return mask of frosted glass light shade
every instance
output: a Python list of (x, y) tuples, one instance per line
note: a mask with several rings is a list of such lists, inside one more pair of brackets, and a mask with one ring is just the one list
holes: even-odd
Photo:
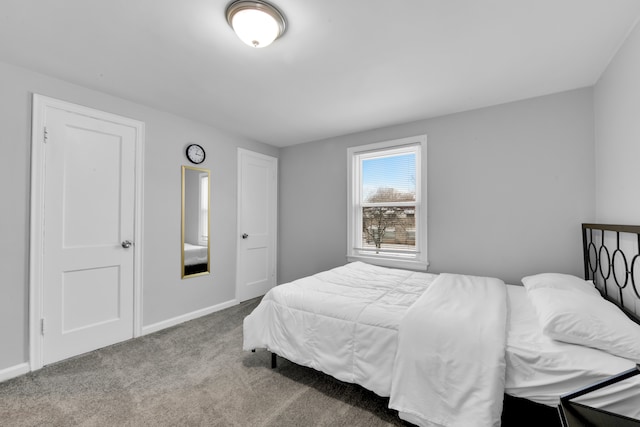
[(285, 22), (284, 17), (274, 6), (262, 1), (248, 1), (240, 0), (230, 4), (227, 9), (227, 20), (238, 36), (244, 43), (252, 47), (259, 48), (266, 47), (285, 32)]

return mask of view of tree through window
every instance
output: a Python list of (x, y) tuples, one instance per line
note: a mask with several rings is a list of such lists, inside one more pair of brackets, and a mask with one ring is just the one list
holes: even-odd
[(415, 170), (416, 164), (415, 153), (403, 153), (396, 155), (382, 155), (375, 157), (363, 158), (361, 166), (362, 174), (361, 202), (362, 210), (362, 248), (373, 248), (386, 251), (414, 251), (416, 242), (415, 238), (416, 226), (415, 220), (416, 204), (416, 175)]

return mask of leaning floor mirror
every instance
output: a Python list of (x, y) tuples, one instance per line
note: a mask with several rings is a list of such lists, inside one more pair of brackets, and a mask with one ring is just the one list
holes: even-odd
[(182, 166), (182, 192), (181, 239), (182, 247), (181, 256), (182, 278), (196, 277), (210, 273), (210, 250), (209, 235), (210, 225), (209, 221), (210, 201), (210, 170), (186, 166)]

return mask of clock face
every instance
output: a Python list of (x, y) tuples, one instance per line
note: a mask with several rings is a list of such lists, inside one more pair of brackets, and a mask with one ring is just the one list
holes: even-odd
[(193, 164), (198, 164), (202, 163), (205, 159), (205, 151), (200, 145), (196, 144), (191, 144), (187, 147), (186, 152), (187, 157)]

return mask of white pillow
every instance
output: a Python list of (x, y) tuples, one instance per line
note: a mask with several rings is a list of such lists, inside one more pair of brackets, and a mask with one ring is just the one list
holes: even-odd
[(540, 288), (550, 288), (584, 292), (593, 295), (600, 296), (599, 292), (591, 281), (584, 280), (578, 277), (572, 275), (557, 273), (544, 273), (525, 277), (522, 280), (523, 285), (527, 291)]
[(540, 324), (545, 334), (551, 338), (556, 340), (600, 349), (612, 354), (632, 360), (636, 363), (640, 363), (640, 326), (632, 321), (615, 305), (601, 297), (563, 289), (539, 288), (527, 291), (527, 295), (535, 309)]

